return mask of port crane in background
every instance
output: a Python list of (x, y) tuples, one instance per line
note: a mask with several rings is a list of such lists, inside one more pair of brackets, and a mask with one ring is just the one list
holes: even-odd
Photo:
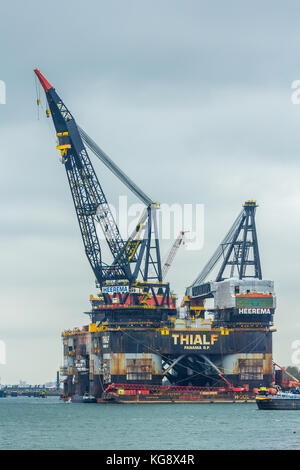
[[(52, 86), (39, 70), (33, 70), (45, 92), (48, 105), (46, 112), (47, 117), (51, 116), (55, 128), (58, 141), (57, 148), (60, 152), (67, 176), (86, 254), (95, 276), (97, 284), (101, 289), (105, 304), (112, 305), (114, 297), (118, 296), (118, 302), (124, 305), (129, 302), (136, 305), (143, 301), (140, 295), (141, 291), (154, 299), (154, 306), (170, 306), (170, 291), (169, 284), (163, 281), (157, 226), (156, 211), (159, 205), (143, 192), (100, 148), (77, 124), (70, 111)], [(103, 190), (88, 154), (86, 146), (138, 197), (146, 206), (144, 211), (131, 236), (126, 241), (122, 238)], [(100, 224), (112, 256), (113, 261), (109, 263), (103, 261), (100, 243), (96, 228), (98, 222)], [(116, 292), (112, 296), (109, 292)]]
[(165, 279), (170, 267), (172, 264), (178, 250), (181, 244), (184, 243), (184, 234), (188, 232), (184, 231), (180, 231), (180, 232), (173, 245), (172, 246), (170, 251), (163, 266), (162, 273), (162, 279)]

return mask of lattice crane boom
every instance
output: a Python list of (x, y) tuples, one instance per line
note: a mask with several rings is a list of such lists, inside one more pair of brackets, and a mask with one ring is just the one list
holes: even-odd
[[(71, 113), (55, 90), (39, 70), (34, 70), (45, 92), (49, 108), (46, 112), (47, 117), (52, 117), (58, 140), (57, 148), (61, 154), (61, 160), (65, 167), (86, 253), (100, 287), (108, 281), (126, 281), (132, 284), (137, 280), (138, 274), (142, 274), (143, 281), (154, 280), (162, 283), (162, 272), (156, 218), (156, 210), (159, 206), (136, 185), (100, 148), (77, 124)], [(129, 189), (145, 203), (146, 209), (135, 229), (127, 241), (122, 239), (118, 227), (85, 147), (84, 142), (89, 148)], [(99, 221), (113, 258), (112, 265), (104, 263), (101, 258), (101, 249), (96, 229), (96, 225)], [(134, 270), (131, 264), (135, 263)]]
[(162, 273), (162, 279), (165, 279), (166, 275), (169, 270), (169, 269), (172, 264), (178, 250), (183, 241), (184, 235), (187, 232), (183, 231), (180, 231), (180, 232), (172, 246), (170, 251), (163, 266)]
[[(236, 276), (240, 279), (247, 277), (262, 279), (262, 274), (257, 237), (255, 219), (255, 213), (257, 206), (256, 201), (250, 200), (245, 202), (241, 211), (228, 232), (213, 255), (190, 287), (187, 288), (186, 292), (188, 296), (196, 296), (201, 291), (201, 287), (204, 283), (206, 279), (223, 255), (222, 264), (216, 277), (215, 281), (219, 282), (226, 278), (225, 272), (226, 268), (230, 268), (230, 273), (228, 277), (233, 277), (236, 269)], [(252, 272), (249, 271), (252, 266)]]
[(77, 217), (81, 232), (86, 254), (99, 284), (109, 279), (131, 279), (131, 274), (129, 266), (123, 258), (123, 263), (113, 267), (105, 266), (102, 262), (100, 244), (96, 229), (96, 222), (100, 223), (113, 258), (117, 258), (119, 254), (124, 248), (126, 243), (122, 238), (104, 193), (83, 142), (77, 125), (73, 116), (53, 87), (37, 69), (34, 70), (45, 91), (49, 109), (48, 114), (52, 117), (58, 140), (57, 148), (60, 152), (65, 167)]

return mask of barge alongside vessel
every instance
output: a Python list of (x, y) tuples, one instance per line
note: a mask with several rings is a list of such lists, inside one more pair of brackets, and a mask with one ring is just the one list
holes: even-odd
[(203, 387), (155, 385), (119, 384), (111, 384), (104, 392), (102, 396), (101, 402), (130, 403), (213, 403), (217, 402), (219, 403), (248, 402), (252, 401), (247, 391), (240, 387), (235, 387), (231, 388), (225, 387)]

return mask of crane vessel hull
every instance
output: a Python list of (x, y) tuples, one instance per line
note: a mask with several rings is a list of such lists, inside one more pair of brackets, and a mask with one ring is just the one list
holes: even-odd
[[(126, 402), (135, 401), (138, 395), (141, 402), (160, 400), (175, 401), (200, 400), (216, 398), (225, 399), (233, 399), (241, 390), (243, 398), (250, 398), (253, 388), (263, 385), (269, 387), (272, 382), (272, 329), (265, 327), (238, 327), (234, 328), (212, 327), (199, 319), (192, 321), (176, 319), (170, 321), (168, 326), (163, 324), (150, 326), (117, 324), (106, 326), (91, 323), (81, 329), (63, 332), (64, 364), (61, 373), (64, 377), (64, 392), (65, 396), (90, 394), (98, 399), (102, 399), (104, 391), (112, 384), (119, 385), (115, 388), (121, 390), (117, 400)], [(183, 393), (180, 387), (199, 387), (189, 393)], [(226, 372), (226, 382), (219, 374), (220, 369)], [(144, 385), (149, 386), (148, 393), (140, 389)], [(229, 389), (228, 383), (243, 390)], [(154, 388), (168, 385), (168, 390)]]

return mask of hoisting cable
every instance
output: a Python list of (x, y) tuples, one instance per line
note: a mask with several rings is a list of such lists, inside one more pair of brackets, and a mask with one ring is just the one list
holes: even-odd
[(37, 118), (39, 121), (39, 107), (41, 103), (40, 94), (40, 87), (39, 89), (36, 73), (35, 75), (35, 81), (36, 95), (37, 111)]
[(87, 134), (78, 124), (77, 126), (80, 133), (81, 137), (87, 146), (122, 182), (147, 206), (151, 206), (153, 203), (152, 199), (141, 190), (111, 159)]

